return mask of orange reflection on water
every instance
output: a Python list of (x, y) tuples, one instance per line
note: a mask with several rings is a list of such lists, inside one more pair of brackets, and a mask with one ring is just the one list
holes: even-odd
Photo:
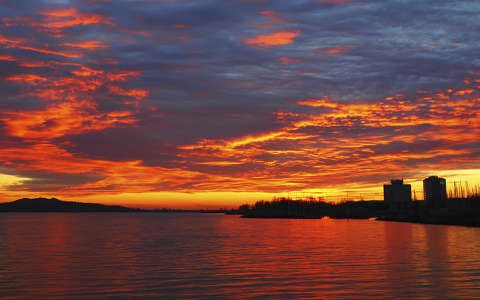
[(0, 219), (0, 241), (10, 241), (0, 244), (0, 278), (9, 278), (5, 296), (79, 298), (94, 297), (209, 298), (240, 298), (265, 297), (274, 299), (283, 298), (338, 298), (355, 299), (368, 297), (387, 298), (435, 298), (480, 297), (480, 292), (474, 284), (480, 280), (479, 268), (480, 230), (473, 228), (356, 220), (247, 219), (217, 214), (100, 213), (70, 214), (45, 213), (41, 214), (7, 214)]

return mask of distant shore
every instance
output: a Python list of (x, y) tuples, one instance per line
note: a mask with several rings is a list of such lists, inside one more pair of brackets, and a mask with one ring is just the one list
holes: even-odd
[(245, 218), (284, 218), (307, 219), (320, 219), (324, 217), (329, 217), (335, 219), (374, 219), (380, 221), (389, 221), (425, 224), (452, 225), (475, 227), (480, 227), (480, 197), (474, 197), (465, 199), (449, 199), (445, 207), (437, 208), (427, 207), (424, 201), (413, 201), (402, 207), (390, 207), (383, 201), (354, 201), (338, 203), (328, 203), (320, 201), (308, 200), (293, 200), (286, 198), (275, 199), (271, 201), (260, 201), (252, 205), (244, 205), (234, 212), (229, 212), (238, 214)]
[(25, 198), (10, 202), (0, 204), (0, 213), (15, 212), (79, 212), (125, 212), (148, 213), (223, 213), (229, 215), (239, 215), (244, 218), (270, 218), (301, 219), (320, 219), (326, 217), (334, 219), (374, 219), (380, 221), (406, 222), (423, 224), (454, 225), (474, 227), (480, 227), (480, 197), (476, 197), (469, 199), (450, 199), (447, 203), (447, 207), (439, 208), (428, 208), (423, 201), (414, 201), (407, 206), (398, 208), (391, 208), (382, 201), (354, 201), (338, 203), (332, 203), (310, 200), (293, 200), (286, 198), (275, 199), (271, 201), (260, 201), (252, 205), (243, 205), (236, 209), (229, 209), (209, 210), (203, 209), (195, 210), (173, 209), (146, 209), (130, 208), (122, 206), (113, 206), (94, 203), (87, 203), (63, 201), (53, 198), (37, 198), (33, 199)]

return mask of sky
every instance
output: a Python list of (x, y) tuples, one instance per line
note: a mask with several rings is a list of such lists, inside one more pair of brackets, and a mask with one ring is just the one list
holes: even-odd
[(312, 195), (329, 201), (382, 199), (382, 186), (392, 178), (402, 178), (411, 185), (418, 199), (423, 198), (421, 180), (431, 175), (444, 176), (450, 188), (455, 181), (473, 187), (480, 182), (480, 1), (410, 0), (111, 0), (0, 0), (0, 201), (39, 196), (141, 207), (172, 207), (191, 208), (230, 207), (278, 196)]

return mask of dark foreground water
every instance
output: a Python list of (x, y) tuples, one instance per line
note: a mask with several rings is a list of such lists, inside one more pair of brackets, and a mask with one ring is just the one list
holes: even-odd
[(273, 298), (355, 298), (480, 298), (480, 229), (476, 228), (355, 220), (328, 220), (249, 219), (214, 214), (94, 213), (45, 213), (17, 214), (0, 214), (0, 299), (53, 299), (142, 298), (160, 299), (183, 298)]

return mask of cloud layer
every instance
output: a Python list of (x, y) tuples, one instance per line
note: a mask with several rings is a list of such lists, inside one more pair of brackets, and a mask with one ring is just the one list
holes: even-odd
[(5, 0), (0, 2), (0, 158), (0, 173), (23, 178), (16, 183), (4, 185), (2, 193), (41, 192), (70, 196), (123, 193), (244, 191), (277, 193), (327, 188), (366, 187), (377, 185), (393, 176), (418, 179), (428, 170), (480, 169), (480, 43), (478, 39), (480, 5), (467, 1), (334, 1), (248, 1), (244, 0), (208, 1), (117, 0), (113, 1), (21, 1)]

